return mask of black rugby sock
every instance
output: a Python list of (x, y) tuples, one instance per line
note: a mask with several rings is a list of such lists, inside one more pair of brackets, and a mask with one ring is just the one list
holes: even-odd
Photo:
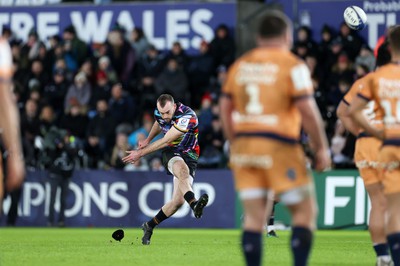
[(244, 254), (246, 262), (246, 265), (251, 266), (257, 266), (261, 265), (262, 251), (262, 234), (257, 232), (244, 231), (242, 235), (242, 250)]
[(160, 211), (157, 213), (158, 214), (146, 223), (150, 226), (149, 227), (153, 228), (159, 224), (163, 221), (168, 218), (165, 214), (161, 208)]
[(307, 228), (303, 227), (295, 227), (292, 229), (291, 246), (293, 255), (294, 263), (295, 266), (303, 266), (307, 265), (308, 258), (311, 250), (313, 236), (311, 231)]
[(190, 206), (193, 211), (193, 209), (194, 207), (197, 202), (194, 194), (192, 191), (189, 191), (184, 194), (184, 198), (186, 201)]
[(392, 259), (395, 266), (400, 266), (400, 232), (396, 233), (394, 233), (387, 236), (388, 243), (390, 248), (391, 254)]

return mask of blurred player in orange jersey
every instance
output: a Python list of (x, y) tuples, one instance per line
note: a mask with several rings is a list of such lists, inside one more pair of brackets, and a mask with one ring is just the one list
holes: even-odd
[(290, 53), (292, 42), (292, 26), (290, 20), (280, 11), (270, 11), (262, 18), (257, 34), (257, 47), (238, 59), (230, 68), (220, 101), (221, 115), (225, 135), (231, 145), (230, 164), (234, 172), (235, 184), (244, 207), (244, 218), (242, 240), (242, 246), (247, 265), (260, 265), (262, 260), (262, 236), (266, 219), (273, 201), (274, 191), (279, 197), (281, 203), (287, 206), (292, 216), (292, 237), (291, 246), (293, 254), (294, 265), (306, 265), (312, 245), (312, 238), (317, 212), (312, 178), (306, 167), (306, 159), (300, 143), (300, 131), (302, 126), (310, 136), (315, 153), (315, 168), (321, 171), (330, 167), (331, 162), (321, 117), (313, 97), (313, 89), (309, 71), (304, 62)]
[[(356, 165), (363, 180), (371, 202), (371, 208), (369, 218), (369, 230), (377, 258), (377, 266), (390, 265), (391, 261), (389, 253), (389, 247), (387, 243), (385, 231), (386, 200), (383, 192), (382, 177), (380, 173), (378, 156), (382, 141), (364, 132), (351, 118), (348, 113), (350, 105), (352, 101), (362, 89), (368, 78), (368, 75), (356, 81), (341, 101), (337, 109), (337, 115), (347, 130), (357, 137), (356, 146), (354, 156)], [(383, 128), (383, 115), (382, 111), (378, 109), (377, 104), (373, 101), (369, 101), (364, 110), (364, 114), (370, 123), (379, 128)], [(390, 62), (390, 56), (388, 57), (386, 53), (379, 53), (377, 61), (377, 68)]]
[[(8, 153), (6, 167), (7, 176), (5, 181), (6, 191), (12, 191), (20, 187), (24, 179), (25, 167), (22, 155), (20, 140), (19, 117), (15, 103), (14, 103), (11, 89), (12, 69), (12, 57), (10, 48), (6, 40), (0, 38), (0, 129), (1, 134), (0, 136)], [(2, 212), (2, 202), (4, 189), (3, 186), (3, 176), (1, 166), (1, 157), (0, 160), (0, 216)]]
[[(379, 153), (379, 161), (383, 168), (382, 179), (384, 192), (387, 202), (387, 218), (385, 230), (394, 265), (400, 266), (400, 212), (399, 208), (400, 204), (400, 104), (400, 26), (396, 26), (389, 31), (389, 43), (392, 59), (391, 63), (381, 67), (373, 73), (369, 74), (365, 79), (363, 86), (351, 103), (349, 111), (350, 116), (368, 133), (384, 141)], [(383, 112), (383, 116), (384, 128), (382, 129), (368, 122), (363, 112), (369, 101), (373, 101), (377, 103), (379, 110)]]

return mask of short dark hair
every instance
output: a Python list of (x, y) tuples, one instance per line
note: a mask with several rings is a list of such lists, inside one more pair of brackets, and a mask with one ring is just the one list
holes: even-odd
[(285, 14), (280, 11), (276, 10), (272, 10), (274, 11), (269, 11), (264, 15), (260, 21), (258, 29), (258, 33), (259, 37), (264, 38), (272, 38), (281, 36), (286, 34), (286, 31), (291, 27), (291, 23), (289, 19)]
[(392, 51), (396, 52), (396, 54), (400, 53), (400, 25), (396, 25), (398, 26), (395, 26), (389, 30), (389, 43)]
[(174, 103), (174, 98), (169, 94), (161, 94), (157, 100), (157, 101), (160, 105), (162, 109), (166, 104), (168, 102), (172, 102), (173, 105)]

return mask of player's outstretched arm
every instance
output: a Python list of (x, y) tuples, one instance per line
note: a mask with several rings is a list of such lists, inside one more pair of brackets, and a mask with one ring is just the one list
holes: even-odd
[(350, 116), (349, 113), (349, 105), (348, 105), (342, 100), (339, 104), (337, 109), (336, 112), (337, 116), (343, 124), (346, 129), (355, 136), (358, 136), (360, 128), (354, 122)]
[(324, 129), (322, 119), (316, 104), (314, 98), (310, 97), (304, 98), (299, 99), (294, 103), (300, 112), (302, 117), (302, 126), (306, 133), (310, 136), (311, 142), (311, 146), (315, 152), (315, 164), (314, 166), (317, 171), (322, 171), (331, 168), (331, 160), (329, 151), (327, 138)]
[(352, 102), (349, 108), (349, 114), (353, 121), (366, 131), (368, 133), (374, 136), (379, 139), (384, 139), (384, 131), (376, 128), (370, 124), (363, 113), (364, 108), (365, 108), (368, 103), (369, 102), (365, 99), (360, 97), (356, 97)]
[(141, 149), (145, 147), (160, 133), (161, 133), (161, 129), (157, 121), (155, 121), (151, 129), (147, 138), (143, 140), (139, 141), (138, 146), (139, 149)]
[(153, 152), (166, 147), (167, 146), (184, 134), (184, 132), (180, 131), (174, 127), (170, 127), (172, 128), (164, 135), (164, 137), (152, 143), (141, 149), (135, 150), (127, 151), (128, 155), (121, 160), (125, 163), (133, 163), (138, 160), (142, 157)]

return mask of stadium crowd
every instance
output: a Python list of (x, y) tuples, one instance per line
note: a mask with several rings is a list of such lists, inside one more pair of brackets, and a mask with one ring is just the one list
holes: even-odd
[[(14, 91), (21, 115), (21, 133), (27, 167), (44, 168), (43, 158), (46, 135), (55, 127), (66, 130), (70, 145), (77, 150), (75, 160), (77, 168), (123, 169), (132, 171), (163, 170), (159, 153), (130, 165), (125, 165), (121, 160), (126, 151), (137, 146), (138, 140), (145, 138), (154, 122), (153, 113), (157, 97), (162, 93), (170, 93), (178, 100), (190, 106), (198, 113), (201, 153), (198, 167), (226, 167), (225, 142), (222, 134), (217, 103), (227, 70), (235, 58), (235, 43), (229, 28), (222, 24), (215, 29), (215, 38), (209, 43), (201, 42), (198, 52), (192, 55), (188, 55), (177, 40), (169, 51), (159, 51), (147, 39), (142, 29), (136, 27), (131, 33), (116, 24), (110, 31), (106, 42), (87, 44), (79, 39), (73, 26), (66, 27), (60, 36), (53, 36), (46, 44), (41, 41), (35, 29), (31, 29), (26, 43), (16, 39), (10, 29), (4, 28), (2, 34), (10, 42), (15, 70), (14, 79)], [(354, 137), (346, 131), (334, 113), (339, 102), (355, 80), (375, 68), (375, 54), (358, 35), (342, 23), (338, 31), (327, 25), (322, 28), (320, 42), (313, 41), (311, 29), (305, 26), (297, 29), (292, 52), (304, 59), (311, 72), (316, 99), (325, 122), (325, 126), (330, 142), (333, 160), (336, 167), (353, 167)]]

